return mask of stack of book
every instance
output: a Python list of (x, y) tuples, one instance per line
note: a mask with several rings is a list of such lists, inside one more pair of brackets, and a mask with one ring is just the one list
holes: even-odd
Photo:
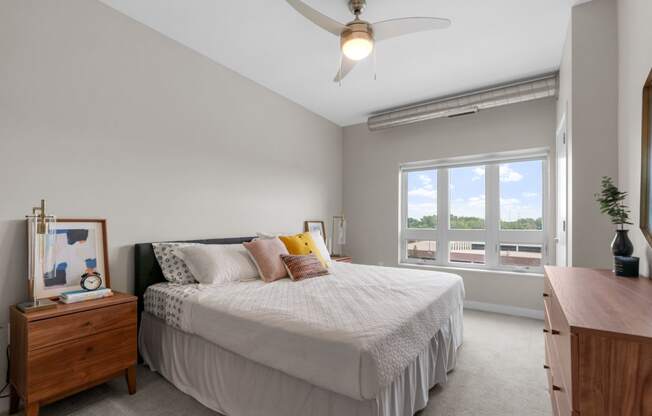
[(71, 291), (64, 292), (60, 294), (60, 301), (66, 304), (79, 302), (103, 298), (108, 297), (113, 295), (111, 289), (106, 288), (102, 288), (94, 291), (79, 290)]

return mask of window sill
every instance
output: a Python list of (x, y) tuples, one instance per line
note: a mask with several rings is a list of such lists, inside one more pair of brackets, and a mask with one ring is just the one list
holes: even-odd
[(457, 267), (433, 265), (399, 262), (398, 266), (406, 268), (414, 268), (432, 270), (437, 270), (451, 272), (459, 272), (463, 271), (474, 272), (485, 274), (501, 274), (513, 276), (517, 276), (537, 278), (543, 278), (544, 274), (541, 272), (529, 272), (512, 270), (490, 269)]

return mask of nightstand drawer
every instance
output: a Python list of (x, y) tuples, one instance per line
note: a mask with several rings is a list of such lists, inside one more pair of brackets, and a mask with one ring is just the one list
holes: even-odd
[(30, 351), (48, 346), (54, 345), (95, 334), (102, 331), (136, 325), (136, 311), (137, 305), (134, 301), (127, 303), (95, 309), (83, 312), (60, 316), (29, 323), (28, 344)]
[(352, 257), (348, 256), (331, 256), (331, 260), (335, 262), (348, 263), (352, 263)]
[(62, 344), (29, 352), (28, 362), (29, 366), (28, 370), (30, 374), (27, 395), (29, 401), (38, 401), (72, 391), (79, 386), (83, 386), (113, 375), (136, 363), (137, 359), (136, 338), (136, 325), (125, 327), (104, 332)]

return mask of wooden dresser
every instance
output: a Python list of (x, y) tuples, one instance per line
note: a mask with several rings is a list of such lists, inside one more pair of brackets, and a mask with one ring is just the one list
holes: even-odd
[(23, 313), (14, 306), (10, 308), (10, 380), (11, 388), (10, 413), (18, 412), (20, 398), (25, 403), (25, 416), (38, 416), (40, 406), (99, 384), (117, 376), (126, 376), (129, 394), (135, 393), (136, 387), (135, 367), (137, 359), (136, 325), (137, 297), (115, 292), (112, 297), (66, 305), (61, 303), (52, 309)]
[(546, 368), (554, 414), (566, 416), (652, 416), (652, 281), (646, 278), (632, 279), (615, 277), (611, 271), (580, 268), (546, 267), (544, 288)]

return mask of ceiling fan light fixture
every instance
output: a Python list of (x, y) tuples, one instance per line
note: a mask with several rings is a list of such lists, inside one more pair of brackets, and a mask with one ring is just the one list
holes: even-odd
[(391, 19), (373, 23), (361, 20), (360, 16), (365, 8), (367, 0), (348, 0), (349, 10), (355, 15), (354, 20), (346, 24), (341, 23), (322, 14), (308, 5), (302, 0), (286, 0), (289, 5), (306, 18), (329, 33), (339, 37), (342, 54), (338, 71), (333, 81), (340, 82), (356, 66), (357, 62), (366, 58), (374, 51), (376, 42), (382, 41), (414, 33), (438, 29), (444, 29), (450, 26), (451, 22), (449, 19), (432, 17), (412, 17)]
[(343, 32), (341, 36), (341, 49), (343, 54), (348, 58), (352, 60), (357, 61), (364, 59), (370, 55), (374, 47), (374, 40), (370, 28), (368, 24), (360, 22), (351, 24), (348, 29)]

